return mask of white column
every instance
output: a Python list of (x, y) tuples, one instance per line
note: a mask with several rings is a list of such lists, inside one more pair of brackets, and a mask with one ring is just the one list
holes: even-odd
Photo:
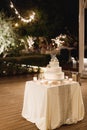
[(79, 0), (79, 73), (83, 73), (82, 72), (84, 69), (84, 0)]

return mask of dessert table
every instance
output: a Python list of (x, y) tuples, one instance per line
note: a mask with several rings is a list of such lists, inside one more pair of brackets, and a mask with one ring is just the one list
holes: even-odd
[(27, 81), (25, 85), (24, 97), (22, 113), (22, 117), (31, 122), (36, 124), (37, 128), (41, 130), (48, 130), (57, 128), (64, 124), (71, 124), (76, 123), (84, 118), (84, 107), (82, 95), (81, 91), (81, 87), (78, 82), (71, 81), (63, 82), (62, 82), (40, 81), (36, 80), (38, 81)]

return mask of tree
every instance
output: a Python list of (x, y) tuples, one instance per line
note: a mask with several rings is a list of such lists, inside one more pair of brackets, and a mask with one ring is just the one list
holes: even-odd
[(6, 17), (4, 12), (0, 12), (0, 56), (2, 54), (4, 57), (7, 53), (8, 52), (14, 49), (19, 45), (15, 44), (18, 42), (18, 37), (14, 31), (13, 27), (12, 26), (12, 18), (10, 17), (11, 18)]

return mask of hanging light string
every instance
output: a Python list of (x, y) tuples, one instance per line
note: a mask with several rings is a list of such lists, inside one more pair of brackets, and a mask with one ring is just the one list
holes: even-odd
[(14, 8), (14, 11), (18, 18), (23, 22), (28, 23), (33, 21), (35, 17), (35, 12), (32, 12), (32, 13), (29, 17), (28, 19), (23, 18), (19, 13), (18, 11), (14, 6), (14, 5), (12, 1), (10, 1), (10, 6), (13, 10)]

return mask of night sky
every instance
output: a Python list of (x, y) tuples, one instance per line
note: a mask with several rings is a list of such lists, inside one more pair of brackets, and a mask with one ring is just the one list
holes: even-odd
[[(39, 10), (43, 10), (44, 12), (47, 16), (49, 20), (49, 24), (56, 23), (56, 24), (61, 21), (63, 21), (63, 25), (62, 23), (63, 28), (64, 28), (68, 27), (71, 32), (74, 33), (78, 32), (78, 18), (79, 10), (78, 5), (79, 1), (77, 0), (12, 0), (13, 3), (20, 13), (22, 16), (22, 12), (32, 9), (36, 9), (35, 8)], [(0, 0), (0, 10), (4, 9), (4, 10), (8, 13), (6, 14), (13, 15), (15, 16), (14, 12), (12, 12), (11, 8), (9, 6), (10, 0)]]
[[(28, 10), (32, 8), (36, 8), (41, 9), (42, 7), (42, 9), (47, 11), (47, 13), (53, 13), (51, 12), (63, 14), (70, 17), (70, 16), (75, 17), (75, 16), (78, 12), (78, 0), (72, 0), (74, 1), (70, 0), (12, 0), (12, 1), (16, 8), (17, 8), (21, 11), (24, 10)], [(0, 9), (4, 9), (3, 8), (7, 11), (9, 10), (9, 6), (10, 0), (0, 0)]]

